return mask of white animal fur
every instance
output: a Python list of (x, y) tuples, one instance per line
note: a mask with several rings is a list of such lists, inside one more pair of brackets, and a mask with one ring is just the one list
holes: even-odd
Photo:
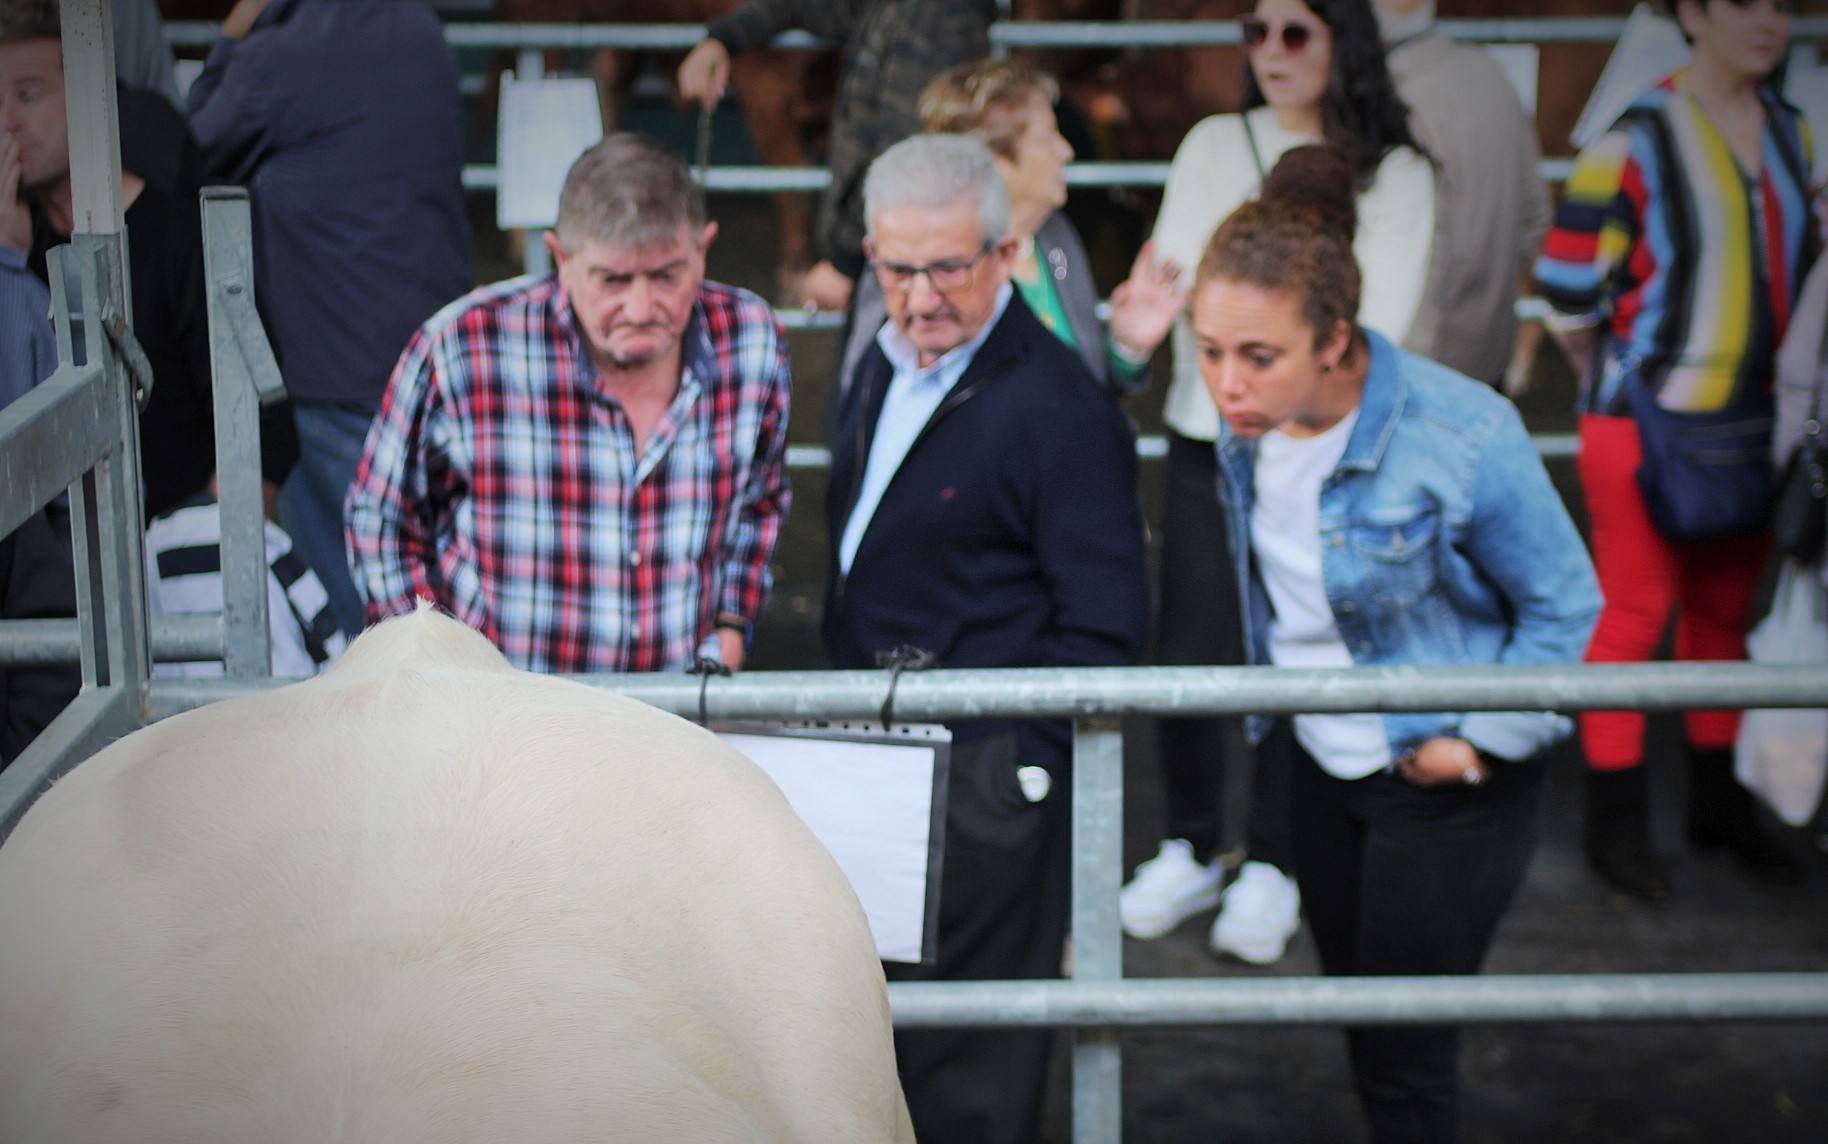
[(863, 914), (843, 876), (763, 773), (699, 727), (633, 701), (515, 670), (476, 632), (424, 608), (365, 633), (328, 673), (312, 681), (190, 712), (134, 733), (85, 763), (43, 797), (0, 851), (0, 1137), (11, 1144), (377, 1144), (616, 1141), (903, 1141), (913, 1139), (895, 1070), (884, 982)]

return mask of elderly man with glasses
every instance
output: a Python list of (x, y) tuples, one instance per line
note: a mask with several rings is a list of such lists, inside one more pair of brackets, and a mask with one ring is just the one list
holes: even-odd
[[(903, 140), (874, 161), (865, 180), (866, 248), (889, 314), (847, 388), (834, 443), (828, 512), (832, 556), (824, 621), (826, 645), (836, 666), (866, 669), (909, 647), (921, 649), (943, 668), (1120, 665), (1136, 661), (1147, 625), (1147, 589), (1133, 437), (1117, 406), (1088, 376), (1085, 360), (1044, 327), (1009, 284), (1017, 243), (1010, 235), (1008, 194), (990, 151), (975, 138), (932, 134)], [(935, 964), (888, 967), (891, 979), (1033, 979), (1059, 976), (1068, 908), (1070, 725), (1064, 720), (1000, 720), (954, 722)], [(918, 1137), (935, 1140), (1018, 1141), (1034, 1135), (1048, 1066), (1048, 1032), (945, 1031), (904, 1032), (896, 1050)]]

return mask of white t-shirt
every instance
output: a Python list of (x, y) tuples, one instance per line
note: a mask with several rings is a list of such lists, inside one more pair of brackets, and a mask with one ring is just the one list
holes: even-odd
[[(1358, 227), (1353, 248), (1364, 279), (1358, 321), (1399, 344), (1406, 338), (1422, 304), (1434, 227), (1435, 178), (1429, 160), (1411, 149), (1401, 147), (1386, 154), (1371, 185), (1358, 196)], [(1175, 153), (1153, 233), (1157, 258), (1177, 262), (1189, 284), (1211, 235), (1236, 208), (1257, 194), (1260, 181), (1241, 115), (1211, 116), (1192, 127)], [(1173, 377), (1164, 408), (1165, 423), (1179, 434), (1204, 442), (1217, 438), (1219, 417), (1199, 375), (1196, 345), (1184, 314), (1172, 328)], [(1270, 106), (1247, 112), (1265, 172), (1289, 149), (1321, 140), (1283, 130)]]
[[(1251, 546), (1274, 613), (1268, 632), (1268, 657), (1275, 666), (1305, 668), (1349, 667), (1354, 663), (1341, 637), (1325, 591), (1322, 575), (1319, 506), (1321, 486), (1341, 460), (1359, 412), (1355, 409), (1336, 425), (1313, 437), (1295, 438), (1273, 430), (1260, 438), (1255, 469), (1255, 500), (1249, 519)], [(1381, 717), (1375, 714), (1295, 715), (1294, 730), (1298, 742), (1328, 773), (1345, 780), (1365, 777), (1386, 767), (1393, 754)]]

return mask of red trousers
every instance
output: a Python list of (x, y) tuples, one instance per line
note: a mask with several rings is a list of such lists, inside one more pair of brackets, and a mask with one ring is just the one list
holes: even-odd
[[(1642, 456), (1637, 426), (1630, 418), (1588, 414), (1579, 421), (1578, 474), (1589, 511), (1594, 562), (1605, 603), (1585, 658), (1587, 663), (1638, 663), (1651, 659), (1674, 612), (1677, 618), (1674, 655), (1678, 660), (1743, 660), (1749, 608), (1764, 566), (1769, 542), (1765, 535), (1694, 543), (1665, 540), (1654, 528), (1634, 477)], [(1643, 762), (1644, 713), (1608, 710), (1579, 716), (1580, 737), (1589, 765), (1598, 770), (1624, 770)], [(1684, 713), (1688, 744), (1699, 749), (1731, 748), (1738, 729), (1739, 711), (1711, 710)]]

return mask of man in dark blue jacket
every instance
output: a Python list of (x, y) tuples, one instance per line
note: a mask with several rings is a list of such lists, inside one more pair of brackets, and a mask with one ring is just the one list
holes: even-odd
[[(883, 654), (908, 645), (930, 651), (946, 668), (1119, 665), (1136, 661), (1147, 625), (1147, 588), (1133, 436), (1117, 407), (1086, 375), (1086, 364), (1036, 319), (1008, 284), (1016, 243), (1008, 234), (1008, 198), (991, 153), (974, 138), (938, 135), (912, 137), (883, 152), (866, 176), (867, 250), (890, 314), (850, 382), (835, 444), (828, 513), (833, 557), (824, 616), (825, 643), (837, 667), (871, 667)], [(1059, 976), (1069, 900), (1070, 726), (1057, 720), (955, 722), (935, 965), (886, 967), (892, 979), (1033, 979)], [(924, 1031), (897, 1035), (897, 1054), (917, 1136), (937, 1140), (1020, 1141), (1034, 1136), (1051, 1042), (1046, 1032)]]
[(281, 495), (280, 518), (329, 592), (340, 625), (352, 636), (362, 627), (363, 609), (349, 577), (341, 511), (389, 375), (412, 331), (470, 286), (468, 227), (461, 185), (463, 131), (456, 65), (436, 15), (414, 0), (239, 0), (187, 98), (192, 127), (213, 175), (251, 188), (259, 292), (297, 418), (302, 457)]

